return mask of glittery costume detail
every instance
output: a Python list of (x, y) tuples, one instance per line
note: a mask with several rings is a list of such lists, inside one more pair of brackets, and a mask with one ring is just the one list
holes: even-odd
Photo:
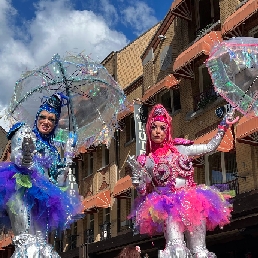
[[(135, 185), (139, 195), (135, 200), (134, 207), (129, 218), (135, 217), (135, 225), (141, 234), (156, 235), (164, 232), (167, 244), (165, 250), (160, 252), (160, 258), (174, 257), (191, 257), (190, 251), (185, 247), (183, 233), (186, 232), (193, 232), (187, 235), (187, 239), (190, 244), (189, 248), (195, 257), (216, 257), (206, 249), (205, 240), (206, 229), (213, 230), (217, 225), (222, 226), (229, 223), (230, 213), (232, 209), (230, 204), (216, 188), (203, 185), (195, 185), (193, 178), (193, 171), (191, 156), (202, 155), (215, 151), (224, 136), (225, 130), (220, 128), (215, 136), (206, 144), (195, 144), (191, 141), (183, 139), (176, 139), (172, 140), (171, 134), (171, 119), (162, 105), (156, 105), (150, 113), (147, 123), (146, 130), (147, 136), (146, 155), (140, 155), (135, 163), (133, 167), (133, 175), (137, 175), (139, 179)], [(163, 143), (157, 144), (151, 141), (151, 125), (155, 119), (167, 123), (168, 127), (166, 137)]]
[[(33, 130), (27, 125), (23, 123), (18, 123), (11, 128), (8, 137), (11, 141), (11, 162), (4, 162), (0, 163), (0, 225), (10, 228), (11, 227), (15, 235), (14, 242), (16, 249), (13, 258), (38, 257), (46, 258), (48, 257), (59, 258), (59, 256), (46, 241), (49, 232), (55, 230), (59, 232), (69, 227), (77, 219), (83, 217), (78, 216), (82, 211), (81, 200), (78, 193), (78, 189), (71, 194), (69, 187), (69, 177), (67, 177), (68, 169), (67, 164), (71, 163), (75, 142), (75, 138), (72, 134), (72, 139), (68, 139), (66, 146), (66, 156), (70, 158), (66, 160), (61, 160), (59, 153), (52, 143), (53, 130), (49, 136), (42, 135), (36, 127), (37, 117), (43, 109), (56, 115), (56, 127), (62, 104), (61, 98), (57, 93), (41, 105), (36, 117), (35, 124)], [(24, 162), (25, 148), (24, 141), (29, 138), (29, 142), (33, 147), (28, 157), (32, 159), (31, 162)]]
[(50, 244), (48, 244), (40, 232), (37, 232), (36, 236), (29, 234), (20, 234), (19, 236), (15, 236), (13, 240), (13, 242), (15, 246), (15, 251), (13, 255), (12, 254), (12, 258), (19, 258), (23, 257), (30, 258), (38, 257), (43, 258), (61, 258), (58, 254)]
[(7, 134), (7, 139), (10, 140), (11, 140), (14, 135), (18, 129), (24, 125), (26, 124), (22, 122), (18, 122), (20, 123), (17, 123), (12, 126)]

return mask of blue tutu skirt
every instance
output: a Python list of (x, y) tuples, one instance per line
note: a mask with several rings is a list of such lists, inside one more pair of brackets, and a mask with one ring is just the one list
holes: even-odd
[(8, 206), (13, 213), (17, 213), (19, 207), (17, 207), (16, 202), (17, 198), (21, 198), (27, 206), (30, 212), (31, 219), (36, 222), (42, 231), (63, 230), (69, 227), (74, 221), (75, 215), (82, 213), (82, 205), (79, 196), (71, 196), (69, 193), (52, 183), (43, 175), (34, 170), (30, 170), (26, 168), (21, 168), (10, 162), (2, 162), (0, 165), (0, 225), (8, 227), (11, 225), (6, 211)]

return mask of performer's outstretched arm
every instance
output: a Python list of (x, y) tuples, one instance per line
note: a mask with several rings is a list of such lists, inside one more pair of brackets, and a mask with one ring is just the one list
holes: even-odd
[(206, 144), (195, 144), (188, 146), (182, 145), (178, 145), (177, 148), (179, 152), (185, 155), (190, 156), (197, 156), (207, 154), (215, 151), (218, 147), (222, 140), (225, 133), (230, 125), (235, 123), (238, 121), (239, 117), (235, 119), (233, 118), (234, 114), (234, 110), (230, 111), (232, 112), (228, 112), (218, 126), (218, 131), (214, 137)]
[(221, 142), (225, 133), (225, 130), (221, 129), (218, 129), (218, 131), (216, 135), (206, 144), (194, 144), (189, 146), (181, 145), (177, 146), (178, 151), (183, 154), (189, 156), (195, 156), (207, 154), (212, 152), (216, 150)]

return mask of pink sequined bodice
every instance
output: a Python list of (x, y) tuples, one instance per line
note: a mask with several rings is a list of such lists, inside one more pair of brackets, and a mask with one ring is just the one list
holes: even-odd
[(193, 178), (193, 172), (194, 172), (191, 161), (185, 156), (179, 153), (168, 152), (167, 155), (156, 156), (151, 153), (149, 156), (141, 155), (138, 158), (139, 163), (148, 171), (152, 178), (152, 184), (156, 187), (167, 187), (173, 191), (177, 188), (176, 184), (177, 179), (180, 178), (185, 179), (185, 186), (190, 187), (195, 185)]

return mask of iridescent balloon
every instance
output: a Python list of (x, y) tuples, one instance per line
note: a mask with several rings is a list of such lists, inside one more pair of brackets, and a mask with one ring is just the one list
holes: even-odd
[(82, 146), (87, 148), (90, 145), (97, 145), (101, 143), (108, 144), (113, 135), (117, 125), (117, 114), (124, 109), (125, 96), (123, 91), (104, 66), (83, 55), (69, 56), (62, 58), (56, 54), (49, 63), (35, 70), (27, 72), (17, 81), (12, 99), (8, 109), (8, 116), (16, 121), (22, 121), (27, 123), (28, 125), (33, 126), (36, 113), (40, 105), (46, 98), (57, 92), (60, 92), (69, 97), (69, 104), (63, 107), (55, 140), (62, 143), (66, 141), (70, 130), (77, 133), (78, 137), (78, 148)]
[(246, 114), (252, 111), (258, 116), (258, 39), (249, 37), (239, 37), (226, 40), (215, 46), (214, 46), (206, 63), (216, 91), (234, 107), (242, 113)]

